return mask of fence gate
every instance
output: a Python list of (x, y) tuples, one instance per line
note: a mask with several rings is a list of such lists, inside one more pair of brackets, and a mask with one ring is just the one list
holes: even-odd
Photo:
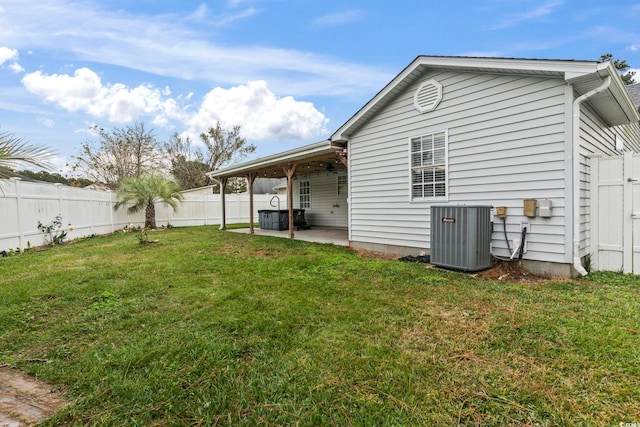
[(592, 186), (591, 191), (591, 227), (592, 269), (597, 270), (640, 274), (640, 154), (625, 152), (623, 156), (610, 158), (593, 157), (591, 167)]

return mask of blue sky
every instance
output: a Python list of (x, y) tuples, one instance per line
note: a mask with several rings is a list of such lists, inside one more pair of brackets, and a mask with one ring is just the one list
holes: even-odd
[(57, 165), (63, 172), (82, 142), (96, 138), (88, 131), (93, 124), (109, 129), (142, 121), (162, 141), (175, 132), (193, 136), (220, 120), (224, 126), (242, 125), (244, 136), (258, 147), (257, 156), (263, 156), (327, 138), (418, 55), (475, 56), (559, 59), (597, 60), (605, 52), (626, 60), (632, 67), (640, 69), (640, 1), (541, 0), (436, 1), (227, 0), (205, 1), (143, 0), (0, 0), (0, 130), (52, 148), (58, 153)]

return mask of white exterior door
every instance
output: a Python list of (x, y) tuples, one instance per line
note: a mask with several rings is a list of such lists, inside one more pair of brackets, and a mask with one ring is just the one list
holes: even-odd
[(611, 158), (593, 158), (591, 166), (591, 227), (592, 269), (602, 271), (615, 271), (640, 274), (640, 155), (627, 152), (622, 156)]

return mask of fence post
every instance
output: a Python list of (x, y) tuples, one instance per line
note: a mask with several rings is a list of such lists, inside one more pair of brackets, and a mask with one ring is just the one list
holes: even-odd
[(61, 188), (63, 184), (61, 183), (54, 183), (54, 187), (55, 186), (57, 191), (58, 205), (58, 214), (61, 215), (62, 215), (62, 201)]
[(18, 177), (11, 178), (14, 182), (16, 202), (17, 223), (18, 229), (18, 234), (19, 248), (22, 249), (23, 247), (23, 232), (21, 223), (20, 218), (21, 217), (20, 212), (20, 200), (19, 183), (22, 179)]
[(590, 191), (591, 200), (590, 215), (591, 221), (590, 225), (591, 235), (591, 267), (592, 271), (599, 271), (599, 262), (601, 253), (600, 248), (600, 226), (599, 222), (600, 212), (599, 213), (600, 183), (600, 155), (595, 155), (590, 158), (590, 182), (591, 186)]
[(633, 272), (633, 220), (632, 216), (633, 212), (633, 203), (632, 199), (633, 191), (633, 152), (629, 151), (625, 151), (623, 155), (623, 225), (623, 273), (627, 274)]
[(93, 193), (90, 193), (89, 201), (90, 217), (90, 234), (93, 235), (94, 233), (94, 210), (93, 206), (92, 206), (94, 202), (93, 197)]
[(115, 231), (115, 227), (113, 213), (114, 209), (113, 194), (111, 190), (109, 190), (109, 201), (108, 203), (110, 212), (111, 232), (114, 233)]
[(202, 225), (208, 225), (208, 211), (207, 194), (203, 194), (203, 199), (204, 207), (203, 205), (204, 219), (204, 224)]

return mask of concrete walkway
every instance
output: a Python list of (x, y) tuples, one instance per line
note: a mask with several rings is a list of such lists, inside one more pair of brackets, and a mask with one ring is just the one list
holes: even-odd
[[(341, 246), (349, 246), (347, 229), (340, 228), (320, 227), (313, 227), (307, 230), (302, 229), (294, 232), (294, 239), (312, 242), (325, 243), (329, 243)], [(255, 228), (253, 233), (256, 235), (273, 236), (275, 237), (288, 238), (288, 230), (270, 230)], [(226, 231), (247, 234), (249, 234), (250, 230), (249, 228), (244, 228), (242, 229), (230, 229)]]
[(20, 371), (0, 366), (0, 427), (24, 427), (33, 426), (43, 421), (54, 414), (58, 410), (70, 404), (62, 396), (52, 390), (51, 386), (32, 377)]

